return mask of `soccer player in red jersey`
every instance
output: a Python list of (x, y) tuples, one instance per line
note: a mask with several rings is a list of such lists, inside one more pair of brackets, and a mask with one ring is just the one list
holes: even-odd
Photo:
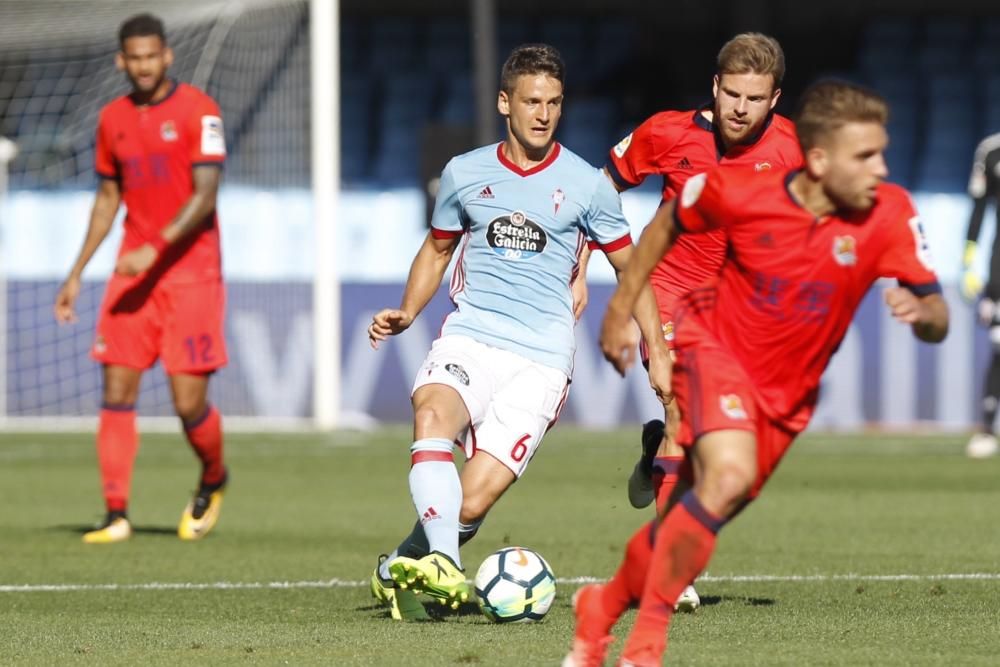
[[(948, 315), (919, 221), (907, 191), (884, 182), (887, 104), (873, 92), (847, 83), (820, 82), (803, 94), (796, 117), (796, 129), (805, 157), (804, 168), (761, 175), (746, 171), (717, 169), (688, 180), (677, 201), (661, 207), (641, 237), (637, 251), (609, 305), (602, 328), (601, 345), (606, 357), (623, 373), (630, 362), (635, 341), (628, 320), (631, 303), (660, 258), (679, 234), (724, 229), (728, 240), (727, 258), (719, 278), (684, 295), (677, 309), (676, 359), (672, 387), (682, 415), (678, 442), (689, 450), (694, 466), (694, 485), (668, 513), (656, 531), (654, 552), (645, 575), (640, 611), (618, 664), (639, 666), (660, 665), (677, 596), (707, 567), (719, 529), (757, 495), (798, 433), (806, 427), (818, 399), (820, 378), (867, 290), (881, 277), (896, 278), (900, 285), (885, 289), (883, 298), (896, 320), (910, 325), (918, 339), (938, 343), (947, 335)], [(599, 584), (581, 588), (576, 599), (577, 629), (567, 665), (599, 665), (612, 639), (609, 634), (617, 618), (604, 605)]]
[[(690, 177), (718, 166), (735, 166), (760, 172), (801, 166), (802, 158), (792, 122), (774, 112), (785, 69), (784, 54), (777, 40), (759, 33), (744, 33), (735, 36), (722, 47), (717, 57), (717, 73), (713, 80), (713, 103), (695, 110), (659, 112), (648, 119), (610, 151), (606, 170), (619, 192), (640, 185), (650, 175), (663, 177), (662, 200), (671, 202)], [(722, 230), (706, 234), (681, 237), (654, 269), (649, 279), (659, 305), (664, 336), (672, 348), (674, 335), (674, 306), (678, 297), (719, 273), (725, 256), (726, 240)], [(666, 428), (658, 419), (645, 425), (643, 432), (643, 456), (635, 467), (628, 484), (630, 504), (638, 508), (647, 506), (656, 498), (661, 513), (673, 491), (684, 453), (674, 442), (678, 417), (672, 408), (665, 415)]]
[(81, 252), (57, 295), (54, 308), (58, 322), (75, 322), (74, 306), (79, 293), (83, 269), (109, 232), (120, 203), (126, 204), (124, 236), (113, 274), (107, 284), (91, 355), (103, 365), (103, 392), (97, 437), (97, 450), (107, 514), (102, 526), (82, 537), (86, 543), (110, 543), (128, 539), (132, 533), (127, 513), (131, 474), (138, 445), (135, 407), (143, 371), (160, 359), (169, 378), (174, 406), (187, 439), (203, 465), (198, 492), (185, 508), (177, 531), (181, 540), (199, 539), (209, 532), (217, 520), (228, 473), (223, 463), (223, 438), (219, 411), (206, 400), (209, 376), (227, 362), (223, 325), (225, 294), (222, 280), (216, 198), (226, 152), (220, 111), (216, 103), (202, 91), (166, 76), (173, 59), (161, 20), (147, 13), (127, 19), (119, 29), (120, 50), (115, 63), (132, 84), (132, 92), (109, 103), (100, 114), (96, 144), (96, 170), (101, 179)]
[[(747, 169), (760, 173), (801, 166), (802, 156), (792, 122), (774, 112), (785, 70), (784, 53), (778, 41), (761, 33), (741, 33), (724, 44), (717, 57), (717, 72), (713, 81), (713, 103), (694, 110), (660, 112), (649, 118), (611, 150), (605, 169), (619, 192), (639, 185), (648, 177), (656, 175), (663, 177), (662, 201), (672, 201), (690, 177), (719, 166)], [(637, 508), (647, 507), (655, 498), (658, 517), (691, 486), (691, 469), (676, 439), (679, 418), (675, 401), (667, 405), (663, 421), (656, 419), (645, 424), (642, 431), (642, 455), (632, 472), (627, 485), (630, 503)], [(718, 274), (725, 258), (726, 242), (724, 231), (718, 230), (704, 234), (683, 236), (657, 264), (649, 279), (658, 303), (663, 333), (668, 349), (674, 346), (674, 310), (678, 297)], [(641, 594), (641, 583), (622, 571), (606, 589), (607, 596), (616, 598), (623, 609)], [(701, 601), (693, 586), (686, 589), (678, 602), (680, 609), (693, 610)], [(629, 547), (633, 557), (647, 561), (652, 551), (652, 541), (644, 539)]]

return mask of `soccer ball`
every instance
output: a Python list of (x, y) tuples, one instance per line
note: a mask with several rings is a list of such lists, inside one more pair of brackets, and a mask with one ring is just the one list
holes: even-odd
[(546, 614), (554, 601), (556, 590), (555, 577), (548, 563), (537, 553), (529, 549), (520, 547), (508, 547), (499, 550), (487, 557), (478, 569), (474, 582), (480, 608), (485, 616), (496, 622), (521, 622), (540, 621)]

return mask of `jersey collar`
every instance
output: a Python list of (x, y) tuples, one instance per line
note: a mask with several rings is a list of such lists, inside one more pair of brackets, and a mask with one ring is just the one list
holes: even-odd
[(505, 142), (500, 142), (497, 146), (497, 158), (502, 165), (519, 176), (526, 177), (537, 173), (545, 169), (555, 161), (561, 152), (561, 146), (558, 142), (554, 142), (553, 148), (548, 156), (541, 162), (526, 170), (514, 163), (505, 156), (503, 150)]

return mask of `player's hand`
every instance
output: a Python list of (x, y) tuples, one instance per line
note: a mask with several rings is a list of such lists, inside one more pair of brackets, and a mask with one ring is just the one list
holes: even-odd
[(960, 293), (963, 299), (968, 303), (974, 303), (977, 298), (982, 291), (983, 286), (982, 281), (977, 273), (970, 269), (968, 269), (963, 272), (960, 283)]
[(412, 324), (413, 318), (403, 310), (393, 309), (384, 309), (374, 315), (372, 323), (368, 328), (368, 335), (372, 349), (378, 350), (378, 342), (386, 340), (389, 336), (398, 334), (404, 331)]
[(673, 360), (670, 352), (666, 351), (664, 353), (654, 354), (650, 354), (648, 373), (650, 385), (660, 402), (665, 406), (671, 403), (673, 396), (671, 387), (672, 377), (672, 370)]
[(923, 321), (924, 317), (923, 306), (919, 298), (906, 288), (900, 287), (891, 287), (884, 290), (884, 301), (888, 306), (893, 317), (899, 322), (911, 325)]
[(123, 255), (117, 260), (115, 268), (116, 273), (127, 276), (135, 276), (145, 272), (155, 263), (159, 253), (151, 244), (147, 243)]
[(613, 365), (620, 375), (624, 376), (629, 367), (634, 364), (639, 335), (637, 329), (632, 321), (630, 313), (617, 306), (613, 297), (602, 323), (600, 338), (600, 344), (604, 357)]
[(572, 284), (573, 312), (575, 319), (579, 320), (589, 302), (589, 292), (585, 277), (581, 272)]
[(78, 320), (75, 311), (75, 303), (78, 297), (81, 287), (81, 283), (79, 278), (74, 276), (69, 276), (61, 286), (56, 296), (54, 307), (54, 312), (57, 322), (62, 323), (74, 323)]

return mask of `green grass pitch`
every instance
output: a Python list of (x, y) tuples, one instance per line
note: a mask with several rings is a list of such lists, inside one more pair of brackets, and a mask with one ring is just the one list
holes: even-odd
[[(493, 626), (472, 608), (425, 625), (395, 623), (371, 600), (366, 583), (378, 553), (391, 550), (415, 519), (406, 486), (409, 434), (405, 428), (330, 435), (232, 434), (226, 442), (232, 480), (217, 530), (200, 543), (182, 543), (175, 537), (176, 522), (196, 482), (196, 461), (179, 436), (145, 435), (137, 464), (130, 513), (137, 532), (128, 544), (84, 546), (79, 534), (102, 516), (92, 435), (1, 434), (0, 448), (0, 664), (203, 665), (559, 665), (572, 636), (571, 595), (581, 577), (608, 577), (617, 565), (625, 539), (651, 515), (629, 508), (623, 487), (638, 450), (638, 429), (596, 433), (560, 427), (549, 436), (523, 479), (503, 498), (463, 557), (471, 577), (483, 556), (505, 544), (533, 547), (548, 559), (560, 580), (556, 603), (542, 624)], [(798, 442), (759, 501), (722, 533), (706, 579), (697, 586), (705, 604), (696, 614), (679, 616), (673, 625), (666, 663), (685, 665), (996, 665), (1000, 660), (1000, 460), (970, 461), (962, 455), (963, 437), (878, 435), (852, 437), (811, 435)], [(630, 611), (616, 627), (615, 657), (635, 614)]]

